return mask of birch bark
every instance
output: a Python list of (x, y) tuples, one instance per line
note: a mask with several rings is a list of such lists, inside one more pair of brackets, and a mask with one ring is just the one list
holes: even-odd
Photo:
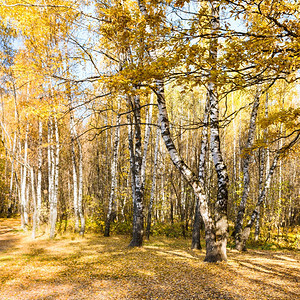
[[(210, 79), (208, 83), (208, 94), (210, 105), (210, 148), (218, 180), (218, 186), (217, 199), (215, 207), (216, 237), (216, 242), (214, 247), (217, 247), (220, 256), (219, 260), (227, 260), (226, 250), (228, 229), (227, 211), (228, 195), (228, 176), (226, 166), (222, 156), (220, 144), (219, 121), (219, 105), (216, 82), (217, 80), (216, 74), (218, 49), (218, 37), (212, 37), (210, 41), (210, 47), (209, 54), (212, 66), (209, 76)], [(211, 31), (212, 35), (218, 36), (218, 31), (220, 27), (219, 4), (214, 1), (210, 2), (212, 18), (211, 19)]]
[(80, 221), (80, 235), (83, 236), (85, 232), (85, 220), (83, 208), (83, 155), (81, 142), (77, 134), (77, 131), (75, 131), (77, 143), (78, 145), (78, 151), (79, 155), (78, 162), (78, 179), (79, 183), (78, 188), (78, 205)]
[[(170, 128), (167, 110), (164, 95), (164, 87), (163, 80), (156, 80), (156, 88), (157, 98), (159, 113), (161, 128), (161, 134), (172, 161), (175, 166), (181, 173), (193, 189), (196, 197), (198, 197), (199, 201), (200, 212), (204, 222), (205, 226), (206, 254), (205, 261), (210, 262), (215, 262), (225, 260), (224, 253), (220, 250), (224, 250), (219, 247), (216, 243), (216, 229), (213, 221), (211, 212), (208, 206), (207, 199), (204, 190), (203, 186), (196, 175), (190, 170), (183, 160), (179, 154), (171, 137), (170, 132)], [(225, 253), (226, 255), (226, 247), (225, 249)]]
[[(71, 143), (72, 164), (73, 178), (73, 203), (74, 207), (75, 225), (75, 232), (79, 232), (80, 235), (84, 235), (85, 229), (85, 220), (83, 210), (82, 196), (83, 194), (83, 165), (82, 146), (77, 132), (74, 117), (72, 99), (70, 99), (70, 121)], [(76, 162), (75, 141), (76, 141), (78, 148), (78, 167)], [(80, 222), (80, 230), (79, 227), (79, 220)], [(77, 171), (78, 168), (78, 172)]]
[(33, 223), (32, 234), (32, 238), (35, 239), (36, 237), (36, 232), (38, 221), (38, 220), (37, 201), (35, 183), (34, 168), (32, 167), (30, 167), (31, 179), (31, 190), (33, 206), (34, 211), (33, 214)]
[(253, 105), (251, 114), (247, 141), (246, 146), (246, 151), (245, 155), (243, 159), (243, 182), (244, 186), (241, 200), (237, 216), (236, 224), (235, 229), (235, 244), (237, 250), (242, 251), (241, 239), (241, 235), (246, 205), (249, 193), (250, 185), (250, 180), (249, 169), (251, 157), (251, 153), (249, 152), (254, 142), (256, 126), (256, 122), (260, 100), (260, 95), (259, 91), (257, 91)]
[[(173, 163), (192, 187), (194, 191), (195, 196), (199, 198), (200, 211), (205, 225), (206, 251), (206, 256), (205, 261), (212, 262), (226, 260), (227, 223), (226, 212), (224, 216), (224, 211), (227, 207), (226, 191), (227, 185), (226, 168), (221, 168), (217, 170), (224, 180), (220, 183), (223, 185), (219, 187), (219, 193), (217, 193), (223, 197), (218, 201), (217, 222), (218, 233), (216, 230), (205, 194), (203, 185), (200, 182), (197, 177), (185, 163), (177, 150), (171, 137), (169, 121), (165, 100), (164, 89), (164, 82), (162, 78), (155, 80), (155, 93), (157, 94), (157, 98), (159, 113), (161, 128), (161, 134)], [(219, 159), (218, 147), (217, 147), (219, 139), (218, 132), (218, 128), (217, 126), (212, 134), (213, 138), (210, 144), (214, 144), (215, 158)], [(218, 9), (214, 10), (214, 2), (212, 5), (213, 10), (212, 27), (216, 26), (219, 27), (219, 20)], [(211, 117), (214, 122), (214, 117), (218, 117), (218, 112), (217, 101), (214, 103), (210, 103), (214, 105), (211, 113)], [(141, 12), (144, 16), (147, 16), (147, 11), (144, 3), (142, 0), (138, 0), (138, 4)], [(217, 40), (213, 39), (212, 43), (214, 43), (211, 48), (212, 53), (217, 54), (213, 47), (217, 46)], [(149, 51), (149, 55), (155, 59), (155, 53)], [(216, 239), (216, 232), (218, 235), (218, 239)], [(213, 90), (214, 86), (210, 88)]]
[(9, 217), (10, 213), (13, 213), (14, 209), (13, 201), (12, 197), (13, 193), (13, 189), (14, 175), (15, 170), (14, 169), (15, 160), (16, 142), (16, 132), (14, 132), (13, 146), (12, 151), (11, 169), (10, 187), (9, 190), (9, 200), (8, 215)]
[[(57, 218), (57, 211), (58, 195), (59, 173), (59, 160), (60, 148), (59, 137), (58, 124), (57, 117), (55, 116), (53, 117), (54, 121), (49, 124), (53, 123), (54, 127), (55, 142), (53, 146), (51, 148), (51, 164), (52, 162), (51, 171), (51, 178), (50, 178), (52, 181), (51, 185), (52, 191), (52, 195), (50, 203), (50, 238), (54, 238), (55, 236), (55, 229)], [(54, 143), (53, 139), (52, 140)], [(55, 149), (55, 154), (54, 152)]]
[(154, 93), (152, 93), (150, 97), (150, 104), (146, 118), (145, 134), (144, 141), (143, 153), (141, 171), (141, 187), (143, 192), (144, 192), (146, 176), (146, 163), (148, 148), (150, 137), (151, 127), (152, 117), (153, 103)]
[[(110, 194), (108, 210), (106, 218), (105, 229), (104, 236), (107, 237), (110, 235), (110, 225), (113, 220), (113, 215), (115, 212), (115, 191), (117, 187), (117, 174), (118, 154), (119, 150), (120, 128), (120, 116), (118, 113), (116, 121), (116, 125), (113, 144), (113, 157), (111, 169), (111, 190)], [(118, 111), (120, 108), (120, 101), (119, 103), (119, 107)]]
[(38, 161), (37, 180), (37, 229), (39, 229), (40, 223), (40, 215), (42, 203), (42, 172), (43, 156), (42, 149), (43, 129), (43, 125), (41, 120), (39, 120), (39, 137), (38, 156)]
[[(199, 180), (203, 187), (205, 186), (205, 173), (204, 175), (205, 168), (205, 164), (206, 156), (208, 148), (208, 128), (210, 104), (209, 99), (207, 94), (207, 96), (203, 119), (203, 124), (201, 144), (200, 148), (198, 176)], [(199, 203), (199, 200), (196, 196), (195, 218), (193, 226), (192, 241), (191, 249), (201, 249), (200, 236), (200, 225), (201, 219)]]
[(138, 94), (133, 97), (134, 111), (133, 109), (134, 114), (134, 118), (135, 126), (134, 125), (135, 133), (135, 142), (134, 165), (134, 174), (135, 190), (134, 197), (135, 195), (133, 210), (134, 217), (133, 218), (133, 230), (132, 239), (128, 247), (138, 247), (142, 246), (143, 236), (143, 226), (144, 228), (143, 219), (143, 194), (141, 177), (142, 155), (141, 129), (140, 125), (141, 121), (141, 117), (140, 112), (141, 109), (140, 104), (140, 98)]
[(50, 207), (50, 215), (49, 219), (50, 225), (51, 228), (51, 223), (52, 217), (51, 215), (53, 207), (53, 200), (54, 192), (53, 194), (54, 186), (54, 170), (53, 165), (54, 167), (53, 138), (53, 122), (52, 117), (49, 117), (48, 124), (48, 131), (47, 135), (48, 147), (47, 151), (48, 157), (48, 199)]
[(147, 221), (146, 233), (146, 237), (149, 241), (149, 239), (151, 228), (151, 222), (153, 205), (155, 193), (156, 185), (156, 175), (157, 171), (158, 155), (159, 144), (160, 136), (160, 128), (158, 127), (156, 131), (155, 149), (154, 152), (154, 163), (153, 170), (151, 191), (150, 195), (150, 199), (148, 208)]
[(21, 224), (22, 229), (26, 230), (28, 225), (28, 221), (27, 202), (26, 192), (27, 184), (27, 166), (28, 146), (28, 139), (29, 125), (27, 121), (26, 129), (24, 147), (24, 157), (23, 159), (24, 163), (21, 167), (22, 171), (21, 176)]
[(72, 163), (73, 183), (73, 201), (74, 213), (75, 221), (74, 230), (77, 234), (79, 231), (79, 218), (78, 199), (78, 182), (77, 177), (78, 179), (76, 162), (75, 145), (75, 135), (74, 128), (75, 126), (73, 112), (71, 111), (70, 115), (70, 119), (71, 139), (71, 149)]
[[(265, 162), (265, 150), (266, 149), (263, 148), (259, 149), (259, 195), (262, 193), (264, 180)], [(260, 206), (258, 207), (257, 216), (255, 230), (255, 240), (257, 241), (259, 237), (260, 225), (259, 221), (260, 213)]]
[(264, 186), (260, 194), (259, 193), (258, 202), (257, 200), (256, 206), (251, 215), (250, 219), (247, 224), (241, 236), (241, 248), (245, 250), (246, 243), (249, 237), (250, 233), (250, 231), (258, 215), (260, 207), (264, 201), (266, 196), (266, 192), (270, 186), (271, 180), (280, 158), (284, 153), (287, 150), (297, 143), (300, 138), (300, 133), (299, 131), (292, 141), (288, 144), (280, 148), (276, 153), (271, 166), (269, 170), (269, 172), (265, 181)]

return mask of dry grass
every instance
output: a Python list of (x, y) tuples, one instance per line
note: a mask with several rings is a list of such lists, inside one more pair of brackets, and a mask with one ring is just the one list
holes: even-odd
[(20, 221), (0, 219), (0, 299), (129, 299), (299, 299), (299, 255), (294, 252), (256, 251), (252, 250), (242, 254), (229, 250), (227, 263), (213, 264), (203, 263), (204, 252), (189, 250), (190, 241), (182, 239), (152, 238), (150, 242), (146, 242), (144, 247), (139, 249), (127, 249), (129, 238), (121, 236), (107, 238), (91, 235), (81, 238), (73, 236), (61, 237), (51, 240), (44, 236), (33, 241), (28, 233), (17, 231)]

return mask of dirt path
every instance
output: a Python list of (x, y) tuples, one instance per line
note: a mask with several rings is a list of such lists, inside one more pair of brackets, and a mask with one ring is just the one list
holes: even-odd
[(20, 221), (0, 219), (0, 300), (55, 299), (160, 299), (289, 299), (299, 299), (300, 281), (300, 271), (299, 254), (288, 251), (250, 251), (242, 254), (234, 251), (228, 251), (228, 263), (208, 264), (203, 262), (205, 252), (189, 250), (190, 241), (182, 239), (153, 238), (150, 242), (146, 242), (144, 248), (128, 250), (127, 246), (129, 241), (128, 237), (119, 236), (108, 238), (101, 237), (94, 235), (88, 235), (84, 238), (80, 238), (73, 235), (58, 237), (54, 240), (49, 240), (45, 235), (32, 242), (29, 233), (24, 233), (17, 231)]

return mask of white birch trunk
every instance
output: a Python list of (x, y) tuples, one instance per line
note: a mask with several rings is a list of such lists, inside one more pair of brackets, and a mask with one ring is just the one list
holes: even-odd
[(26, 194), (27, 180), (27, 169), (26, 165), (27, 165), (28, 145), (28, 137), (29, 125), (27, 122), (26, 129), (24, 147), (24, 157), (23, 159), (24, 163), (21, 167), (22, 171), (21, 176), (21, 224), (22, 229), (26, 230), (28, 225), (28, 210), (27, 212), (28, 206)]
[[(216, 83), (217, 79), (215, 74), (217, 66), (218, 44), (218, 37), (213, 37), (210, 41), (210, 46), (209, 55), (212, 62), (211, 72), (209, 73), (210, 80), (208, 84), (208, 95), (210, 103), (210, 123), (211, 121), (210, 130), (210, 148), (218, 180), (218, 188), (217, 199), (215, 207), (216, 235), (216, 242), (214, 247), (218, 247), (218, 252), (220, 256), (219, 260), (227, 260), (226, 250), (228, 226), (227, 214), (228, 192), (228, 176), (226, 167), (221, 152), (219, 126), (219, 103)], [(211, 33), (218, 35), (218, 31), (220, 27), (219, 11), (220, 9), (219, 4), (215, 1), (210, 2), (212, 16), (211, 21)]]
[(244, 249), (250, 234), (250, 231), (257, 217), (259, 210), (260, 207), (264, 201), (266, 196), (266, 192), (270, 185), (272, 177), (279, 161), (279, 160), (286, 150), (290, 149), (292, 147), (299, 141), (300, 137), (300, 133), (299, 131), (292, 141), (288, 144), (279, 149), (276, 153), (271, 166), (269, 172), (265, 181), (264, 186), (259, 196), (257, 201), (256, 206), (251, 215), (250, 219), (247, 224), (242, 234), (241, 241), (242, 249)]
[(58, 195), (59, 173), (59, 160), (60, 148), (59, 139), (58, 124), (56, 116), (53, 117), (54, 121), (53, 123), (51, 118), (51, 120), (50, 125), (54, 126), (55, 143), (54, 144), (53, 135), (53, 128), (51, 128), (51, 134), (50, 134), (52, 145), (50, 145), (51, 149), (50, 153), (51, 163), (51, 178), (50, 176), (51, 184), (51, 197), (49, 203), (50, 201), (50, 238), (54, 238), (55, 236), (55, 229), (57, 218), (57, 211)]
[(41, 120), (39, 120), (39, 139), (38, 158), (37, 185), (37, 229), (39, 229), (40, 223), (40, 215), (42, 203), (42, 170), (43, 158), (42, 147), (43, 129), (43, 125)]
[(54, 183), (53, 162), (53, 124), (52, 119), (53, 118), (49, 117), (48, 124), (48, 130), (47, 137), (48, 147), (47, 151), (48, 157), (48, 199), (50, 208), (49, 215), (49, 221), (51, 227), (51, 215), (53, 204), (53, 187)]
[(71, 141), (71, 146), (72, 164), (73, 184), (73, 197), (74, 217), (75, 219), (74, 230), (77, 234), (79, 231), (79, 218), (78, 199), (78, 184), (77, 177), (78, 179), (77, 172), (76, 159), (75, 148), (75, 144), (74, 146), (75, 140), (75, 133), (74, 128), (75, 128), (73, 112), (71, 110), (70, 117), (70, 121)]
[[(205, 163), (207, 155), (208, 145), (208, 126), (209, 120), (210, 102), (207, 94), (207, 96), (203, 117), (203, 124), (201, 144), (200, 148), (199, 163), (198, 175), (200, 183), (204, 186), (205, 186)], [(201, 249), (200, 236), (200, 223), (201, 219), (199, 203), (199, 199), (196, 197), (195, 217), (193, 227), (192, 239), (192, 243), (191, 248), (194, 249)]]
[(241, 239), (241, 234), (245, 211), (250, 188), (250, 179), (249, 170), (251, 158), (252, 156), (250, 152), (254, 142), (256, 127), (256, 123), (259, 105), (260, 103), (260, 93), (258, 89), (255, 98), (251, 114), (247, 142), (245, 151), (247, 151), (243, 159), (243, 180), (244, 186), (241, 200), (238, 212), (236, 224), (235, 229), (235, 237), (236, 249), (240, 251), (243, 250), (240, 243)]
[[(134, 167), (135, 164), (134, 151), (133, 136), (132, 119), (130, 114), (127, 115), (128, 127), (128, 141), (129, 145), (130, 163), (130, 180), (131, 184), (132, 198), (133, 207), (134, 209), (135, 201), (135, 186)], [(131, 106), (129, 105), (128, 104), (128, 108), (131, 109)]]
[(203, 185), (201, 183), (198, 178), (188, 167), (183, 160), (179, 154), (171, 137), (170, 132), (170, 128), (167, 110), (164, 95), (164, 85), (162, 80), (156, 80), (156, 89), (159, 113), (160, 118), (161, 130), (162, 137), (165, 143), (167, 149), (169, 153), (171, 159), (176, 168), (181, 172), (187, 181), (192, 187), (196, 197), (198, 196), (201, 215), (203, 219), (205, 226), (206, 252), (206, 256), (205, 261), (214, 262), (222, 260), (223, 255), (220, 255), (220, 248), (216, 247), (216, 236), (215, 227), (210, 209), (209, 209)]
[(147, 152), (149, 143), (151, 128), (152, 117), (153, 103), (154, 93), (152, 93), (150, 97), (150, 104), (146, 118), (145, 134), (144, 143), (143, 155), (142, 159), (141, 174), (141, 187), (144, 192), (145, 185), (146, 175), (146, 166)]
[[(259, 195), (262, 193), (264, 180), (265, 162), (265, 149), (263, 148), (262, 147), (259, 151)], [(258, 208), (256, 223), (255, 230), (255, 241), (257, 241), (259, 237), (260, 225), (260, 205)]]
[(82, 147), (81, 142), (76, 131), (76, 138), (77, 140), (79, 157), (78, 162), (78, 187), (78, 205), (80, 221), (80, 235), (83, 236), (85, 232), (85, 220), (83, 208), (83, 158)]
[(135, 141), (134, 166), (135, 193), (134, 205), (133, 230), (132, 239), (129, 245), (131, 247), (138, 247), (142, 246), (143, 236), (143, 194), (141, 178), (142, 154), (141, 132), (141, 128), (140, 124), (141, 122), (140, 109), (141, 109), (140, 104), (140, 99), (139, 95), (133, 96), (134, 105)]
[(9, 210), (12, 214), (14, 209), (13, 205), (12, 194), (13, 196), (13, 191), (14, 173), (15, 172), (14, 169), (15, 156), (16, 148), (16, 132), (14, 132), (13, 146), (12, 151), (11, 169), (10, 185), (9, 192)]
[[(203, 185), (199, 181), (197, 177), (185, 163), (177, 150), (171, 137), (168, 114), (167, 112), (164, 93), (164, 83), (162, 78), (160, 79), (156, 79), (156, 91), (160, 120), (162, 137), (173, 163), (193, 188), (195, 196), (199, 198), (200, 211), (205, 224), (206, 234), (206, 256), (205, 261), (212, 262), (226, 260), (226, 237), (223, 232), (224, 227), (227, 235), (227, 217), (225, 223), (223, 216), (217, 220), (217, 228), (222, 229), (222, 233), (217, 234), (223, 238), (221, 247), (217, 244), (219, 243), (216, 239), (216, 233), (215, 228), (208, 205)], [(146, 18), (147, 15), (147, 11), (144, 3), (140, 0), (137, 1), (141, 12)], [(213, 11), (213, 15), (212, 28), (217, 24), (219, 28), (219, 15), (215, 16)], [(218, 206), (221, 207), (221, 213), (227, 205), (227, 201), (221, 202), (220, 200)], [(155, 53), (153, 54), (150, 50), (149, 55), (155, 59)], [(223, 224), (220, 227), (220, 219)], [(224, 180), (227, 185), (226, 177)], [(223, 191), (223, 188), (218, 190)]]
[(33, 214), (33, 221), (32, 234), (32, 238), (35, 239), (36, 237), (36, 233), (38, 221), (38, 217), (37, 202), (36, 192), (35, 183), (34, 168), (32, 167), (30, 167), (31, 179), (31, 190), (33, 206), (34, 211)]
[[(236, 120), (234, 117), (233, 122), (233, 165), (233, 174), (232, 178), (233, 186), (233, 195), (232, 193), (233, 207), (234, 215), (236, 214), (237, 208), (237, 190), (238, 186), (237, 184), (238, 176), (236, 175), (240, 175), (237, 172), (237, 157), (236, 153), (237, 149), (236, 142)], [(235, 110), (234, 100), (233, 97), (233, 92), (232, 95), (232, 111), (234, 114)]]
[[(110, 225), (113, 220), (113, 215), (115, 212), (115, 193), (117, 186), (117, 176), (118, 156), (119, 150), (120, 128), (120, 116), (118, 112), (114, 137), (113, 146), (113, 157), (111, 169), (111, 187), (107, 216), (106, 215), (105, 231), (104, 236), (108, 237), (110, 234)], [(118, 110), (119, 111), (120, 107), (120, 103), (119, 101)]]
[(157, 163), (158, 165), (158, 154), (160, 135), (160, 129), (161, 128), (157, 127), (156, 134), (155, 146), (154, 153), (154, 163), (152, 177), (152, 183), (150, 195), (150, 199), (148, 208), (147, 221), (146, 233), (146, 237), (149, 241), (151, 226), (151, 222), (153, 205), (156, 187)]

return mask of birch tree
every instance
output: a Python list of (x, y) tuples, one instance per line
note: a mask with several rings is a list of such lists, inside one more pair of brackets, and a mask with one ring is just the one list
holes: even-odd
[(119, 113), (120, 107), (120, 103), (119, 101), (118, 108), (118, 109), (116, 121), (116, 125), (113, 144), (113, 154), (111, 170), (111, 188), (109, 200), (108, 205), (108, 209), (106, 219), (104, 236), (108, 237), (110, 234), (110, 225), (113, 220), (115, 213), (116, 215), (115, 199), (117, 184), (117, 171), (118, 157), (119, 151), (120, 129), (120, 121), (121, 117)]
[(249, 171), (249, 167), (251, 156), (251, 148), (254, 142), (256, 126), (256, 122), (260, 100), (260, 93), (258, 90), (253, 104), (250, 120), (249, 128), (248, 137), (245, 150), (246, 154), (245, 152), (242, 165), (243, 173), (243, 191), (241, 200), (237, 216), (237, 219), (235, 227), (235, 237), (236, 249), (240, 251), (242, 250), (240, 242), (241, 238), (241, 230), (243, 222), (246, 205), (247, 200), (249, 192), (250, 178)]

